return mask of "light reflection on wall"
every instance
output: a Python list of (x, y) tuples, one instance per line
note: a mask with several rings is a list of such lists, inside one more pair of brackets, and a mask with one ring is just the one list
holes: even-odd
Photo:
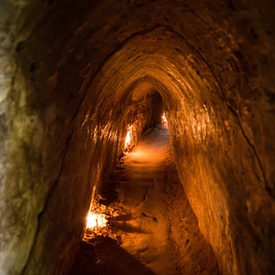
[(167, 123), (167, 119), (165, 113), (163, 113), (162, 117), (162, 121), (165, 125)]
[(129, 125), (128, 129), (125, 139), (125, 143), (124, 148), (125, 146), (125, 151), (128, 151), (130, 149), (132, 138), (133, 133), (132, 128), (134, 127), (130, 126)]

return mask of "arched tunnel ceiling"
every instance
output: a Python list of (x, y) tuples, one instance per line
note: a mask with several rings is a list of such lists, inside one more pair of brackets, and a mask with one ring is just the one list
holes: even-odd
[[(85, 214), (88, 208), (92, 188), (110, 169), (123, 143), (125, 129), (117, 129), (117, 125), (124, 126), (129, 122), (123, 113), (134, 90), (147, 91), (154, 88), (162, 97), (167, 113), (178, 172), (191, 205), (197, 217), (202, 233), (211, 246), (217, 258), (221, 271), (225, 274), (250, 274), (252, 269), (257, 274), (272, 271), (274, 239), (274, 141), (274, 21), (272, 1), (251, 2), (241, 1), (172, 1), (84, 1), (48, 1), (48, 5), (35, 2), (26, 3), (5, 1), (3, 21), (0, 31), (4, 42), (1, 48), (4, 54), (0, 56), (5, 80), (0, 110), (8, 115), (1, 117), (2, 137), (0, 143), (3, 153), (2, 161), (5, 168), (3, 188), (3, 211), (10, 213), (21, 213), (14, 218), (7, 214), (1, 230), (10, 232), (4, 245), (6, 253), (3, 259), (11, 259), (3, 266), (18, 275), (22, 270), (27, 274), (47, 274), (50, 266), (61, 274), (67, 269), (73, 257), (83, 229)], [(73, 239), (69, 245), (62, 237), (56, 241), (61, 232)], [(64, 252), (59, 260), (55, 257), (63, 248)], [(79, 192), (77, 199), (74, 194), (76, 188)], [(17, 264), (14, 268), (13, 259), (17, 259)], [(19, 234), (24, 241), (19, 243)]]
[[(163, 46), (161, 55), (175, 59), (172, 51), (176, 51), (176, 46), (164, 45), (171, 40), (180, 45), (179, 52), (175, 56), (182, 59), (184, 66), (179, 69), (181, 74), (185, 70), (189, 71), (190, 77), (185, 76), (185, 83), (190, 84), (198, 79), (190, 70), (200, 73), (204, 79), (210, 82), (209, 77), (216, 78), (211, 84), (211, 89), (219, 85), (219, 93), (223, 92), (226, 99), (226, 104), (242, 119), (246, 120), (247, 116), (251, 115), (250, 109), (260, 110), (252, 115), (260, 118), (267, 115), (260, 112), (262, 108), (249, 106), (239, 107), (239, 102), (248, 105), (252, 99), (254, 104), (261, 103), (257, 99), (261, 87), (257, 84), (264, 70), (260, 69), (265, 63), (274, 58), (273, 54), (267, 42), (265, 47), (258, 41), (261, 35), (262, 43), (267, 34), (259, 31), (258, 38), (252, 34), (264, 24), (259, 24), (252, 16), (259, 17), (264, 5), (258, 10), (249, 6), (234, 3), (226, 7), (222, 3), (211, 5), (207, 2), (194, 4), (175, 2), (172, 8), (168, 2), (156, 2), (140, 3), (130, 1), (118, 5), (112, 2), (96, 5), (90, 10), (85, 10), (79, 5), (63, 9), (56, 7), (49, 18), (45, 20), (33, 40), (45, 45), (51, 43), (52, 47), (46, 47), (43, 52), (40, 51), (41, 47), (35, 43), (33, 48), (30, 41), (29, 53), (37, 55), (24, 64), (30, 66), (38, 57), (43, 64), (43, 70), (50, 69), (50, 87), (54, 87), (53, 92), (57, 90), (62, 101), (65, 101), (61, 91), (66, 90), (68, 99), (73, 96), (74, 91), (85, 93), (90, 78), (94, 78), (106, 61), (122, 47), (134, 40), (135, 36), (142, 49), (142, 37), (147, 34), (143, 51), (150, 53), (150, 49), (155, 52), (160, 52), (153, 45), (149, 46), (151, 40), (160, 40), (156, 42)], [(256, 136), (258, 132), (247, 128), (245, 132), (253, 146), (257, 146), (261, 138)], [(39, 88), (48, 85), (48, 78), (38, 79), (46, 75), (41, 74), (36, 77), (39, 84)], [(62, 66), (65, 61), (74, 66), (74, 70), (69, 70), (66, 65)], [(266, 92), (272, 89), (271, 82), (266, 81)], [(46, 95), (46, 99), (41, 96), (44, 105), (52, 97)], [(264, 56), (269, 56), (268, 60), (257, 63), (257, 59), (263, 60)], [(234, 17), (232, 11), (239, 9), (241, 11)], [(82, 82), (83, 77), (76, 78), (76, 75), (85, 76), (86, 81)], [(265, 32), (269, 32), (265, 21)], [(244, 21), (247, 25), (237, 25)], [(272, 41), (272, 37), (268, 37), (268, 41)], [(58, 88), (53, 84), (58, 82)], [(96, 14), (107, 15), (100, 17)], [(53, 69), (57, 65), (59, 70)], [(61, 23), (59, 18), (64, 18)], [(100, 49), (100, 54), (95, 54)], [(158, 39), (154, 35), (160, 35)], [(67, 29), (65, 34), (63, 28)], [(130, 56), (135, 54), (130, 52)], [(244, 121), (244, 125), (249, 124)]]

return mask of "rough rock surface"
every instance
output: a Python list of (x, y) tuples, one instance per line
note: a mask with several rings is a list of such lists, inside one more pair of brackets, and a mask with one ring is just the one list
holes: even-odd
[[(82, 235), (93, 186), (100, 187), (123, 150), (128, 125), (133, 125), (136, 140), (157, 118), (153, 115), (159, 113), (162, 103), (155, 91), (161, 96), (169, 124), (174, 157), (178, 174), (204, 237), (212, 248), (222, 274), (274, 274), (275, 220), (274, 188), (275, 138), (274, 116), (275, 34), (274, 0), (237, 1), (145, 0), (97, 1), (71, 0), (41, 1), (3, 0), (0, 4), (0, 178), (1, 182), (0, 223), (0, 271), (4, 274), (65, 274), (70, 267)], [(142, 106), (140, 114), (134, 107), (137, 102)]]

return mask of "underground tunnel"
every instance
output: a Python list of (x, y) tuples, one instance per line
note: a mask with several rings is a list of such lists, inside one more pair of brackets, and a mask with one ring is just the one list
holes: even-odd
[[(275, 61), (274, 40), (275, 22), (273, 1), (169, 0), (73, 1), (69, 0), (29, 1), (3, 0), (0, 4), (0, 175), (1, 184), (0, 274), (70, 274), (275, 274), (274, 165), (275, 161), (274, 92)], [(89, 223), (90, 211), (97, 215), (95, 224)]]

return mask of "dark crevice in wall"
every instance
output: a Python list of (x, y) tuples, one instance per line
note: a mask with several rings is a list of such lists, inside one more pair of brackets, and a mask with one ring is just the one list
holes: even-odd
[(240, 127), (242, 133), (249, 146), (251, 147), (255, 157), (256, 157), (258, 163), (261, 171), (262, 173), (263, 180), (265, 185), (265, 188), (270, 196), (274, 198), (275, 198), (275, 194), (273, 186), (270, 186), (267, 180), (265, 172), (261, 161), (259, 156), (258, 155), (254, 146), (249, 139), (245, 133), (238, 116), (236, 112), (228, 105), (227, 105), (229, 110), (234, 114), (237, 120), (238, 124)]

